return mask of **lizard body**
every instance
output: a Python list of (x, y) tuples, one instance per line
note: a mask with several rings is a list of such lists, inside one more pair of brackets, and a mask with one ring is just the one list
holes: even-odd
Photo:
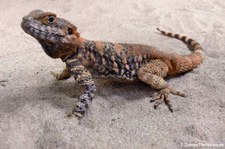
[(96, 41), (89, 40), (82, 38), (78, 32), (76, 27), (68, 21), (62, 18), (57, 17), (56, 14), (49, 12), (44, 12), (40, 10), (34, 10), (28, 15), (23, 17), (21, 25), (24, 31), (32, 36), (40, 43), (46, 54), (53, 58), (61, 58), (66, 64), (66, 68), (59, 74), (52, 73), (59, 79), (65, 79), (73, 75), (78, 82), (86, 87), (82, 95), (78, 98), (78, 102), (72, 113), (75, 113), (78, 117), (82, 117), (89, 107), (91, 102), (94, 97), (94, 93), (96, 89), (93, 78), (110, 78), (118, 80), (123, 80), (132, 81), (139, 80), (148, 84), (155, 89), (159, 90), (158, 96), (154, 99), (155, 103), (154, 107), (157, 108), (159, 104), (165, 102), (171, 112), (173, 111), (170, 103), (168, 99), (169, 94), (179, 95), (180, 96), (185, 97), (186, 95), (172, 88), (163, 78), (170, 75), (175, 75), (192, 70), (202, 63), (203, 59), (203, 54), (201, 45), (194, 40), (188, 37), (163, 31), (157, 28), (162, 34), (182, 41), (190, 47), (193, 52), (189, 55), (181, 55), (173, 53), (168, 53), (158, 50), (154, 47), (145, 45), (137, 44), (115, 43)]

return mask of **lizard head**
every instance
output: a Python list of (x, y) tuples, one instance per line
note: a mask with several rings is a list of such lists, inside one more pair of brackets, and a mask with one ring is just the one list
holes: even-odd
[(22, 29), (27, 33), (35, 38), (41, 45), (47, 55), (53, 58), (62, 58), (66, 57), (72, 53), (74, 53), (81, 43), (80, 39), (80, 35), (77, 31), (77, 30), (76, 26), (75, 26), (68, 21), (62, 18), (58, 18), (55, 13), (48, 12), (44, 12), (41, 10), (32, 10), (28, 15), (23, 17), (21, 25)]

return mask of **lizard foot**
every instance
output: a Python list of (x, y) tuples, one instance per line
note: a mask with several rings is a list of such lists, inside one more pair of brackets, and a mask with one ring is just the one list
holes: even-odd
[[(91, 92), (85, 91), (84, 94), (82, 94), (79, 98), (75, 108), (74, 108), (72, 112), (67, 115), (67, 117), (72, 117), (70, 116), (74, 115), (79, 119), (83, 117), (86, 113), (87, 112), (92, 100), (94, 96)], [(94, 89), (95, 91), (95, 88)]]
[(79, 119), (83, 117), (88, 108), (87, 105), (83, 104), (85, 103), (78, 102), (76, 106), (73, 110), (73, 111), (66, 116), (69, 118), (73, 116), (73, 115), (77, 117)]
[(177, 95), (183, 97), (187, 97), (184, 93), (177, 91), (171, 88), (163, 88), (165, 89), (161, 89), (157, 94), (155, 98), (155, 99), (149, 101), (151, 102), (155, 102), (154, 107), (154, 109), (157, 109), (158, 106), (164, 102), (167, 106), (169, 110), (169, 111), (173, 112), (172, 106), (169, 99), (168, 98), (168, 97), (170, 93), (174, 95)]
[(51, 75), (52, 75), (58, 80), (64, 80), (70, 77), (71, 76), (65, 75), (62, 73), (56, 73), (51, 71)]

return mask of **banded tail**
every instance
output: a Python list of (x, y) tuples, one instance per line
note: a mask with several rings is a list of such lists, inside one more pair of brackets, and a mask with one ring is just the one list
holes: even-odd
[(172, 33), (161, 30), (158, 28), (156, 29), (164, 35), (173, 38), (175, 38), (184, 42), (189, 48), (193, 53), (189, 55), (185, 56), (174, 55), (171, 59), (171, 68), (168, 73), (171, 74), (178, 74), (180, 73), (189, 71), (195, 68), (202, 63), (204, 59), (203, 50), (203, 49), (200, 44), (196, 41), (186, 36), (177, 34), (176, 33)]

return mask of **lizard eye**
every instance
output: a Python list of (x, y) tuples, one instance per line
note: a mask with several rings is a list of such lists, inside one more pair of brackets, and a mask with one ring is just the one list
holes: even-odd
[(70, 28), (68, 28), (68, 33), (69, 35), (73, 34), (73, 30)]
[(53, 23), (55, 19), (55, 17), (53, 16), (49, 16), (48, 18), (48, 22), (51, 23)]

